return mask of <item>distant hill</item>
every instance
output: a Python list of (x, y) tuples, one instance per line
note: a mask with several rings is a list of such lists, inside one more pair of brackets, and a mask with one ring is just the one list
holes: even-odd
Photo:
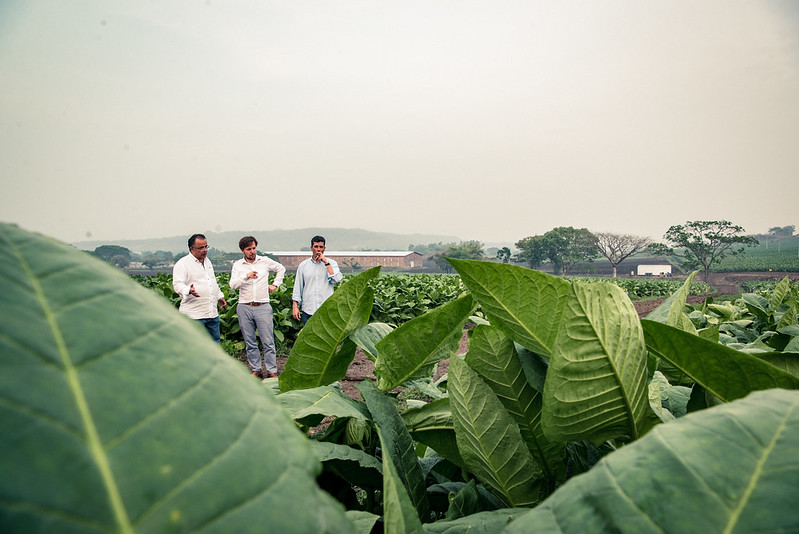
[[(290, 230), (246, 231), (204, 232), (211, 247), (224, 252), (238, 252), (238, 240), (245, 235), (254, 235), (259, 241), (259, 250), (266, 252), (272, 251), (303, 250), (310, 246), (310, 238), (315, 235), (321, 235), (325, 237), (329, 249), (338, 251), (359, 250), (407, 250), (410, 244), (420, 244), (458, 242), (463, 240), (455, 236), (449, 236), (429, 234), (399, 234), (375, 232), (357, 228), (353, 229), (339, 228), (304, 228)], [(188, 235), (148, 239), (126, 240), (83, 241), (71, 243), (79, 249), (92, 251), (100, 245), (119, 245), (137, 253), (162, 250), (174, 253), (187, 251)]]

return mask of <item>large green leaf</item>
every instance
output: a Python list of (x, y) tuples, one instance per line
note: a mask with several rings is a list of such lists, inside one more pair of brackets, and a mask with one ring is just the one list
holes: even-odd
[(368, 323), (375, 293), (368, 283), (379, 274), (380, 267), (374, 267), (365, 271), (345, 283), (332, 294), (313, 315), (300, 332), (291, 351), (283, 372), (279, 378), (280, 389), (284, 392), (296, 389), (306, 389), (327, 385), (344, 378), (355, 353), (355, 344), (347, 339), (349, 334)]
[(608, 455), (590, 472), (572, 479), (536, 508), (514, 520), (502, 534), (541, 533), (627, 532), (636, 534), (698, 532), (740, 533), (759, 532), (799, 532), (799, 509), (796, 505), (796, 489), (799, 485), (799, 392), (775, 389), (753, 394), (745, 399), (690, 414), (672, 423), (659, 426), (642, 439)]
[(381, 462), (371, 454), (347, 445), (311, 440), (314, 452), (323, 463), (326, 470), (333, 472), (353, 486), (364, 487), (381, 487), (383, 483)]
[(406, 410), (401, 415), (408, 431), (415, 440), (432, 448), (441, 456), (461, 467), (465, 467), (456, 443), (454, 424), (450, 407), (449, 398), (443, 398), (426, 404), (419, 408)]
[(648, 314), (646, 318), (653, 321), (672, 324), (679, 315), (684, 313), (684, 309), (687, 301), (687, 297), (690, 293), (690, 287), (698, 271), (693, 271), (682, 285), (679, 290), (670, 296), (654, 310)]
[[(424, 532), (421, 521), (417, 514), (402, 477), (397, 468), (394, 457), (389, 454), (383, 454), (383, 506), (384, 510), (383, 523), (383, 531), (387, 534), (420, 534)], [(384, 433), (379, 431), (382, 447), (389, 450), (392, 445), (384, 442)]]
[(370, 323), (361, 327), (353, 332), (350, 337), (364, 352), (373, 362), (377, 359), (377, 353), (376, 344), (395, 328), (387, 323)]
[(389, 457), (392, 468), (396, 470), (409, 498), (416, 510), (419, 520), (425, 522), (429, 521), (429, 508), (423, 474), (416, 455), (413, 441), (407, 431), (403, 421), (392, 401), (369, 381), (363, 381), (358, 384), (358, 388), (372, 415), (373, 420), (377, 426), (382, 448), (384, 477), (387, 473), (385, 459)]
[(479, 374), (497, 396), (505, 408), (518, 424), (522, 437), (546, 476), (553, 485), (561, 483), (566, 477), (566, 468), (564, 444), (550, 441), (544, 434), (541, 425), (542, 395), (528, 381), (513, 342), (498, 329), (492, 326), (477, 325), (471, 331), (469, 350), (464, 358), (471, 368)]
[(198, 323), (187, 319), (163, 300), (110, 266), (61, 243), (0, 224), (0, 449), (0, 532), (244, 532), (263, 522), (264, 510), (279, 511), (270, 516), (271, 528), (286, 532), (333, 531), (348, 532), (352, 528), (339, 506), (313, 482), (321, 467), (308, 443), (276, 400), (238, 362), (223, 353)]
[(449, 373), (450, 401), (458, 446), (463, 460), (470, 471), (509, 506), (532, 506), (540, 500), (544, 491), (543, 474), (523, 440), (517, 425), (496, 396), (474, 370), (456, 354), (450, 358)]
[(478, 302), (492, 324), (503, 330), (508, 337), (529, 349), (545, 357), (550, 355), (557, 336), (570, 295), (570, 282), (542, 272), (508, 264), (467, 260), (448, 259), (460, 275), (464, 283)]
[(325, 417), (330, 416), (338, 418), (345, 418), (349, 417), (366, 421), (370, 420), (371, 415), (364, 404), (353, 399), (343, 393), (338, 383), (332, 385), (302, 390), (294, 390), (278, 395), (277, 399), (290, 414), (293, 419), (308, 426), (316, 426)]
[(790, 291), (791, 283), (789, 277), (786, 275), (780, 282), (775, 285), (769, 303), (771, 310), (776, 311), (780, 305), (788, 295)]
[(575, 284), (572, 298), (551, 357), (544, 390), (542, 421), (544, 432), (552, 441), (576, 441), (584, 439), (599, 442), (618, 437), (637, 439), (654, 421), (654, 415), (649, 407), (646, 365), (646, 349), (639, 319), (632, 303), (618, 286), (609, 283)]
[(687, 302), (687, 298), (690, 293), (690, 286), (699, 271), (693, 271), (675, 294), (674, 300), (670, 308), (666, 324), (693, 334), (697, 334), (696, 328), (693, 323), (685, 313), (684, 309)]
[(789, 389), (799, 389), (799, 379), (756, 357), (698, 337), (660, 323), (645, 320), (641, 321), (649, 350), (668, 362), (705, 388), (710, 393), (725, 401), (729, 401), (743, 397), (753, 391), (778, 387)]
[(481, 512), (453, 520), (446, 521), (442, 520), (429, 524), (423, 525), (425, 533), (430, 534), (494, 534), (498, 532), (515, 518), (520, 516), (528, 511), (524, 508), (507, 508), (503, 509)]
[(463, 325), (475, 307), (472, 296), (466, 294), (457, 299), (403, 324), (388, 334), (376, 344), (378, 355), (374, 370), (375, 374), (378, 378), (378, 387), (384, 391), (388, 391), (410, 380), (430, 375), (434, 364), (448, 357), (456, 351), (463, 333)]

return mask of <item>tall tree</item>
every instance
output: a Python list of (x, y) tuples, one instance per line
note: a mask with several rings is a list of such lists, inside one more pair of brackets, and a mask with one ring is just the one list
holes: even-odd
[(465, 259), (482, 260), (484, 256), (483, 244), (478, 241), (472, 240), (470, 241), (463, 241), (448, 248), (446, 253), (447, 257), (458, 259)]
[(584, 228), (578, 229), (571, 227), (558, 227), (540, 236), (530, 236), (519, 241), (514, 245), (521, 251), (519, 256), (533, 268), (537, 267), (547, 259), (552, 264), (554, 273), (563, 275), (567, 274), (568, 270), (575, 264), (582, 261), (592, 261), (597, 255), (596, 238), (591, 232)]
[(439, 268), (447, 273), (451, 272), (452, 268), (446, 259), (447, 258), (481, 260), (484, 256), (484, 251), (482, 243), (473, 240), (471, 241), (462, 241), (456, 244), (454, 243), (449, 244), (446, 250), (440, 250), (431, 255), (429, 259), (433, 261)]
[(112, 258), (115, 256), (122, 256), (130, 260), (131, 258), (131, 252), (128, 248), (117, 245), (102, 245), (95, 248), (95, 249), (91, 254), (101, 259), (110, 263)]
[(778, 227), (780, 226), (770, 228), (768, 231), (769, 235), (776, 237), (789, 237), (793, 235), (795, 231), (795, 225), (788, 225), (790, 226)]
[(511, 260), (512, 254), (510, 248), (506, 246), (499, 249), (496, 254), (497, 259), (501, 260), (503, 263), (507, 263)]
[[(665, 240), (673, 245), (673, 247), (660, 243), (650, 245), (650, 250), (654, 252), (668, 255), (681, 260), (684, 265), (690, 269), (703, 269), (705, 282), (708, 281), (711, 266), (728, 255), (733, 256), (744, 253), (744, 246), (753, 246), (758, 244), (758, 240), (752, 237), (744, 235), (744, 228), (725, 220), (718, 221), (687, 221), (685, 225), (677, 225), (671, 226), (664, 236)], [(744, 245), (739, 248), (732, 248), (737, 245)]]
[(597, 251), (611, 263), (613, 270), (613, 278), (617, 277), (617, 266), (624, 260), (634, 254), (642, 252), (647, 249), (652, 240), (647, 237), (636, 236), (627, 234), (603, 233), (595, 233)]

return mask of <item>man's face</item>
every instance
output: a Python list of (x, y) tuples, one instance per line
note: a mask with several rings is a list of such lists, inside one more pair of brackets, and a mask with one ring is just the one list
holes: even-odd
[(252, 262), (256, 259), (257, 249), (257, 245), (253, 242), (242, 250), (244, 257), (247, 262)]
[(194, 243), (190, 250), (191, 254), (198, 260), (203, 261), (207, 257), (208, 247), (207, 240), (198, 238)]
[(311, 248), (314, 261), (317, 261), (324, 252), (326, 247), (325, 248), (325, 243), (321, 242), (313, 242)]

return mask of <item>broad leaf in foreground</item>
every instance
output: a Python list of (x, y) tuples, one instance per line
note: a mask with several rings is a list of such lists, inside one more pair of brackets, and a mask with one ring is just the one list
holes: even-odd
[(703, 386), (706, 390), (724, 401), (729, 401), (744, 397), (752, 391), (779, 387), (787, 389), (799, 389), (799, 378), (792, 375), (756, 357), (704, 339), (656, 322), (641, 320), (649, 350)]
[(799, 509), (796, 505), (796, 489), (799, 485), (799, 392), (774, 389), (753, 394), (744, 399), (687, 415), (673, 423), (658, 426), (642, 439), (608, 455), (589, 472), (572, 479), (532, 511), (519, 517), (503, 530), (503, 534), (544, 533), (583, 534), (588, 528), (595, 532), (627, 532), (639, 534), (671, 532), (799, 532)]
[(378, 388), (384, 391), (388, 391), (411, 379), (431, 376), (434, 364), (448, 357), (457, 350), (463, 331), (463, 325), (473, 310), (475, 305), (471, 296), (467, 294), (407, 322), (392, 331), (376, 344), (378, 358), (373, 371), (378, 378)]
[(566, 477), (566, 465), (564, 444), (550, 441), (544, 434), (541, 427), (542, 394), (529, 383), (518, 354), (512, 341), (493, 326), (478, 325), (471, 330), (469, 350), (464, 358), (471, 368), (476, 371), (497, 396), (500, 401), (519, 426), (522, 437), (546, 476), (553, 485), (562, 483)]
[(450, 399), (458, 447), (467, 467), (506, 504), (512, 506), (532, 506), (540, 500), (544, 491), (543, 474), (523, 440), (517, 425), (506, 411), (494, 393), (460, 356), (454, 355), (450, 358), (449, 375)]
[(287, 360), (283, 373), (279, 377), (280, 390), (284, 392), (296, 389), (306, 389), (327, 385), (342, 379), (346, 376), (346, 371), (355, 354), (355, 344), (348, 339), (349, 334), (368, 323), (375, 293), (368, 283), (379, 274), (380, 267), (374, 267), (365, 271), (345, 283), (333, 293), (311, 317), (300, 332)]
[(416, 455), (414, 443), (406, 429), (404, 423), (395, 406), (389, 398), (366, 379), (358, 384), (358, 388), (372, 415), (373, 420), (377, 426), (382, 448), (384, 476), (388, 474), (386, 470), (386, 459), (389, 459), (393, 469), (398, 473), (399, 479), (416, 511), (420, 521), (429, 521), (430, 508), (426, 493), (423, 474)]
[(636, 439), (648, 429), (656, 418), (649, 407), (644, 337), (636, 311), (626, 294), (617, 285), (606, 283), (576, 284), (572, 285), (574, 295), (552, 355), (544, 389), (542, 424), (545, 433), (552, 441), (576, 441), (587, 439), (596, 443), (618, 437), (625, 437), (630, 440)]
[(508, 264), (467, 260), (447, 259), (459, 273), (463, 282), (478, 302), (491, 323), (502, 329), (507, 336), (525, 347), (545, 357), (550, 356), (570, 295), (570, 282), (542, 272)]
[(263, 521), (264, 510), (279, 511), (270, 516), (271, 526), (280, 532), (352, 531), (341, 507), (314, 484), (321, 467), (309, 445), (276, 400), (234, 360), (221, 351), (204, 329), (114, 268), (59, 242), (0, 224), (0, 449), (0, 532), (245, 532)]

